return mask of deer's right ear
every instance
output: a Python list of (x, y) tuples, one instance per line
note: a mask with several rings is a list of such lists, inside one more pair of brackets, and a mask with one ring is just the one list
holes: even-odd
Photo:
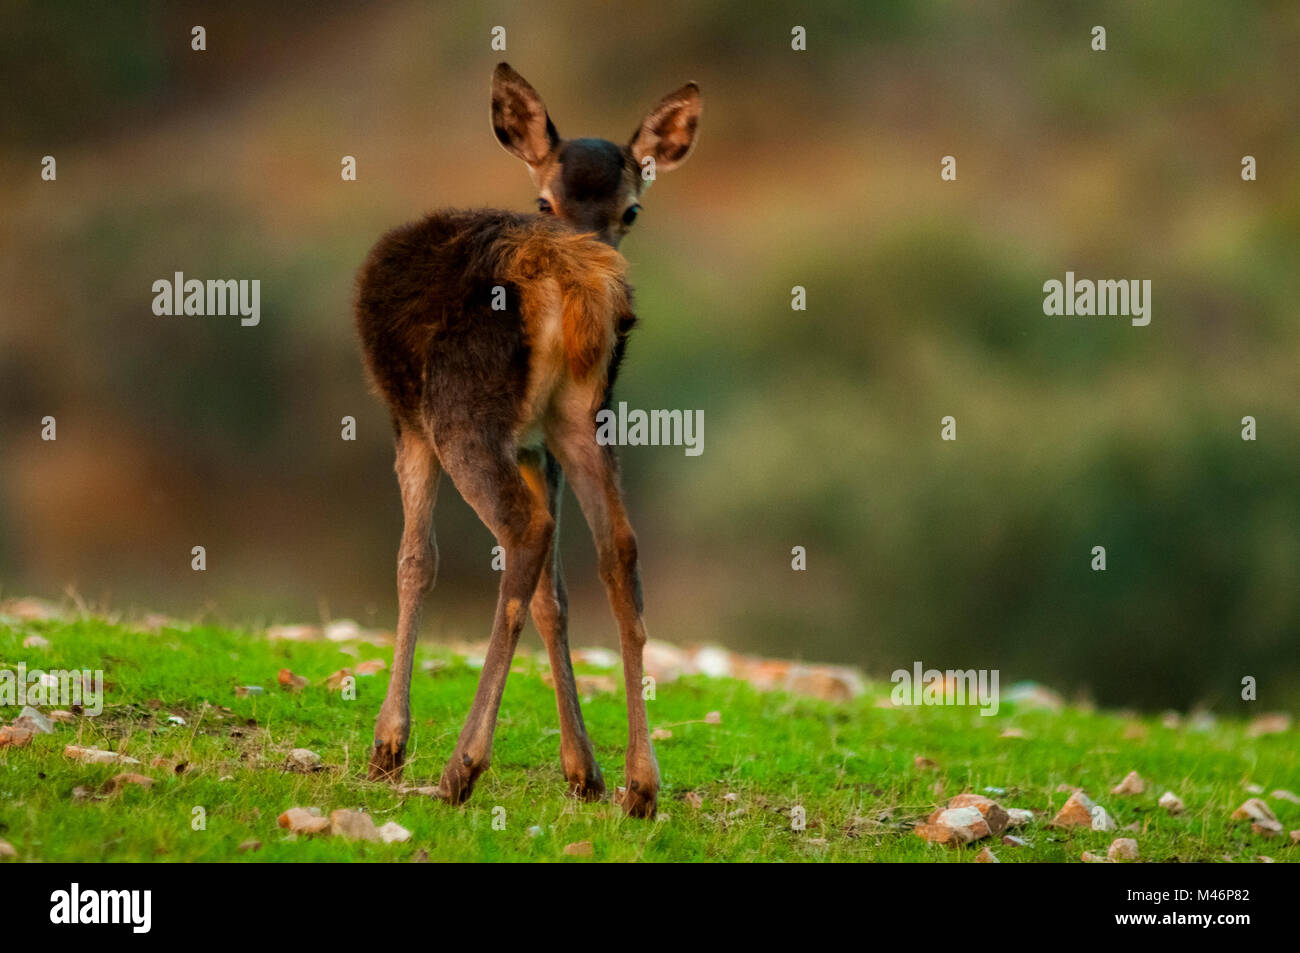
[(531, 166), (539, 165), (560, 141), (559, 135), (536, 91), (525, 79), (506, 63), (502, 62), (496, 68), (493, 74), (491, 115), (494, 135), (507, 151)]
[(694, 147), (697, 127), (702, 105), (699, 87), (693, 81), (666, 96), (657, 104), (634, 134), (628, 146), (638, 165), (651, 156), (659, 171), (670, 171), (683, 163)]

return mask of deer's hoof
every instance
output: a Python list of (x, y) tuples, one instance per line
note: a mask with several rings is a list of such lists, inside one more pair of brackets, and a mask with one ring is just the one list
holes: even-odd
[(569, 786), (569, 795), (582, 800), (590, 802), (601, 800), (604, 796), (606, 788), (599, 767), (593, 764), (589, 773), (580, 773), (571, 775), (567, 778)]
[(633, 779), (629, 779), (627, 788), (622, 789), (621, 805), (625, 813), (631, 817), (646, 819), (653, 819), (657, 813), (657, 784), (649, 784)]
[(439, 785), (440, 796), (450, 804), (459, 805), (468, 800), (478, 777), (488, 766), (487, 761), (477, 761), (467, 754), (454, 754), (444, 769)]
[(395, 782), (401, 779), (404, 762), (405, 745), (393, 745), (376, 741), (372, 751), (369, 768), (368, 776), (371, 781), (378, 781)]

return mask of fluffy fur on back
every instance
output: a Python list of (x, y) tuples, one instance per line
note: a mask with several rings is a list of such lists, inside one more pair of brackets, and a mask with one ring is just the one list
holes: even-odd
[[(428, 409), (422, 406), (436, 389), (459, 391), (466, 400), (482, 394), (484, 412), (512, 417), (525, 397), (537, 322), (542, 322), (557, 285), (561, 296), (563, 340), (567, 373), (578, 382), (599, 371), (612, 378), (625, 334), (633, 324), (625, 260), (616, 250), (552, 217), (495, 210), (447, 210), (391, 231), (374, 246), (357, 280), (356, 321), (370, 376), (390, 405), (396, 422), (416, 426)], [(492, 311), (495, 286), (506, 287), (506, 310)]]
[(549, 277), (559, 283), (563, 304), (563, 334), (569, 374), (580, 382), (599, 364), (608, 359), (616, 334), (616, 322), (629, 311), (628, 288), (626, 282), (626, 261), (617, 251), (587, 235), (556, 227), (544, 218), (537, 217), (516, 228), (509, 229), (496, 241), (501, 249), (505, 278), (519, 286), (524, 297), (523, 308), (525, 317), (531, 319), (539, 312), (540, 303), (535, 304), (539, 282)]
[[(562, 301), (564, 357), (568, 375), (578, 382), (598, 371), (612, 379), (625, 334), (633, 323), (625, 259), (615, 250), (549, 216), (525, 215), (491, 209), (439, 212), (389, 232), (375, 245), (357, 279), (356, 324), (370, 377), (393, 411), (395, 423), (418, 425), (436, 391), (459, 391), (463, 400), (484, 400), (481, 410), (513, 418), (525, 397), (536, 334), (558, 287)], [(496, 286), (506, 287), (506, 309), (493, 311)]]

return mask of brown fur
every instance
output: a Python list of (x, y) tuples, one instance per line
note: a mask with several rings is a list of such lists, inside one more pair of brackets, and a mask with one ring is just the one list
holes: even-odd
[(625, 812), (653, 818), (660, 781), (641, 693), (644, 630), (635, 536), (624, 508), (615, 453), (596, 442), (595, 413), (608, 403), (634, 318), (624, 260), (615, 249), (637, 217), (641, 160), (653, 156), (661, 171), (678, 165), (692, 147), (700, 105), (698, 88), (689, 83), (660, 102), (626, 147), (591, 139), (562, 140), (533, 87), (504, 63), (493, 77), (492, 127), (503, 147), (527, 163), (541, 191), (538, 216), (496, 210), (442, 211), (387, 233), (372, 249), (358, 277), (355, 314), (367, 372), (389, 407), (395, 429), (404, 526), (398, 557), (399, 612), (393, 670), (376, 724), (370, 778), (395, 780), (402, 773), (410, 727), (409, 688), (421, 606), (438, 570), (431, 511), (444, 471), (506, 551), (497, 605), (477, 692), (438, 787), (441, 797), (460, 804), (489, 765), (502, 692), (528, 608), (549, 653), (561, 730), (560, 759), (571, 794), (593, 800), (606, 790), (580, 711), (567, 640), (567, 602), (556, 542), (563, 482), (567, 475), (595, 539), (599, 568), (621, 635), (629, 721)]
[[(358, 278), (356, 318), (367, 369), (376, 390), (386, 398), (399, 425), (421, 428), (423, 390), (440, 382), (428, 379), (431, 372), (502, 374), (512, 396), (521, 401), (526, 385), (530, 342), (538, 337), (538, 324), (545, 316), (548, 278), (559, 285), (562, 301), (564, 349), (569, 376), (583, 382), (595, 371), (606, 372), (618, 338), (632, 325), (631, 292), (626, 282), (626, 262), (618, 252), (590, 236), (577, 233), (553, 217), (488, 210), (440, 212), (389, 233), (374, 247)], [(490, 347), (494, 352), (447, 367), (440, 350), (459, 344), (472, 351)], [(492, 287), (506, 286), (507, 311), (491, 311)], [(478, 382), (469, 381), (466, 396), (476, 391)], [(500, 411), (495, 407), (482, 409), (494, 416)]]
[(588, 235), (573, 233), (558, 235), (534, 220), (523, 227), (509, 230), (499, 239), (504, 263), (504, 277), (522, 289), (524, 320), (530, 323), (538, 318), (544, 307), (537, 299), (542, 279), (551, 278), (558, 282), (562, 295), (564, 349), (570, 375), (577, 381), (583, 381), (593, 369), (608, 362), (617, 330), (617, 321), (630, 311), (625, 261), (619, 253)]

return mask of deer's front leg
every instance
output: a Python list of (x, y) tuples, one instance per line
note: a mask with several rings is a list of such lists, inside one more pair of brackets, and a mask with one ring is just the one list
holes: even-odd
[(520, 454), (520, 470), (534, 495), (544, 501), (556, 524), (555, 538), (543, 566), (530, 606), (533, 619), (547, 650), (555, 689), (561, 734), (561, 764), (572, 795), (589, 801), (601, 799), (605, 792), (604, 781), (583, 721), (570, 655), (567, 633), (567, 599), (559, 552), (559, 516), (563, 485), (562, 471), (555, 457), (546, 450), (527, 450)]
[(440, 781), (441, 796), (458, 805), (469, 797), (478, 778), (490, 765), (495, 727), (512, 658), (553, 537), (554, 522), (543, 499), (534, 495), (522, 475), (512, 447), (497, 444), (490, 435), (482, 434), (464, 419), (442, 425), (438, 439), (442, 462), (458, 490), (496, 537), (505, 550), (505, 567), (502, 574), (492, 632), (472, 706)]
[(400, 487), (404, 514), (404, 528), (398, 556), (399, 615), (393, 666), (386, 695), (376, 723), (369, 775), (372, 780), (397, 780), (401, 777), (410, 725), (409, 693), (414, 653), (422, 604), (435, 579), (437, 566), (437, 552), (432, 532), (432, 511), (441, 469), (433, 447), (424, 436), (410, 430), (402, 430), (397, 439), (396, 470)]
[(626, 790), (621, 804), (627, 813), (637, 817), (654, 817), (661, 777), (649, 734), (645, 703), (642, 695), (643, 653), (646, 637), (643, 621), (636, 538), (626, 513), (613, 449), (596, 444), (594, 429), (587, 418), (555, 435), (556, 452), (577, 497), (593, 535), (598, 555), (599, 570), (620, 632), (629, 729), (626, 757)]

